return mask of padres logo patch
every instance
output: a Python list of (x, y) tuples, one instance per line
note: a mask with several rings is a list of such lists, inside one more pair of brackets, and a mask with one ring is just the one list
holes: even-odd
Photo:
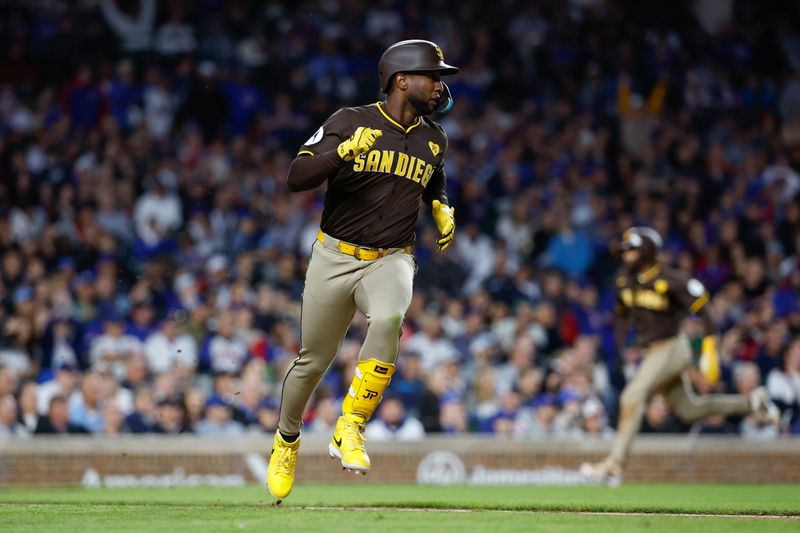
[(440, 146), (432, 141), (429, 141), (428, 145), (434, 157), (437, 156), (440, 151)]
[(443, 61), (444, 59), (443, 54), (439, 46), (438, 45), (434, 45), (435, 47), (436, 53), (440, 61)]

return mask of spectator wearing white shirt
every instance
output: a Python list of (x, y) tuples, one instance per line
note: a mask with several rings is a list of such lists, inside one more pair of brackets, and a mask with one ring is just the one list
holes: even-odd
[(497, 397), (502, 397), (512, 391), (513, 387), (525, 370), (532, 368), (535, 363), (536, 355), (536, 347), (530, 336), (524, 334), (517, 337), (509, 354), (507, 362), (495, 369), (495, 389)]
[(143, 347), (141, 341), (134, 336), (124, 334), (124, 326), (122, 318), (118, 314), (111, 313), (104, 318), (104, 333), (93, 340), (90, 349), (90, 357), (92, 369), (109, 369), (118, 380), (124, 380), (126, 371), (126, 362), (131, 356), (142, 353)]
[(68, 398), (75, 388), (77, 381), (76, 366), (66, 363), (62, 363), (57, 369), (53, 378), (39, 385), (37, 392), (37, 407), (39, 414), (43, 415), (47, 414), (52, 398), (58, 395)]
[(27, 203), (24, 205), (16, 205), (10, 209), (9, 218), (12, 237), (18, 242), (26, 244), (30, 244), (40, 238), (48, 223), (47, 214), (43, 208), (33, 203)]
[(494, 246), (490, 237), (480, 232), (478, 224), (474, 222), (469, 222), (454, 243), (456, 253), (459, 262), (468, 272), (468, 277), (464, 289), (464, 294), (472, 294), (483, 286), (484, 281), (491, 275), (495, 260)]
[(766, 382), (766, 387), (770, 397), (782, 411), (791, 410), (791, 422), (796, 423), (800, 417), (800, 337), (797, 337), (790, 342), (783, 355), (783, 363), (782, 368), (776, 368), (769, 372)]
[(518, 197), (514, 201), (510, 210), (501, 215), (497, 223), (497, 235), (505, 241), (507, 246), (507, 250), (511, 258), (516, 262), (522, 257), (530, 254), (533, 248), (533, 225), (529, 211), (529, 204), (526, 197)]
[(148, 367), (152, 373), (162, 373), (168, 371), (176, 366), (188, 367), (194, 369), (197, 365), (197, 346), (194, 338), (185, 333), (181, 333), (178, 325), (172, 318), (165, 318), (161, 323), (160, 329), (149, 336), (146, 340), (144, 346), (144, 353), (147, 359)]
[(17, 398), (18, 404), (18, 420), (26, 429), (30, 434), (34, 433), (40, 417), (37, 406), (37, 393), (38, 385), (32, 381), (27, 381), (21, 387)]
[(425, 435), (424, 427), (420, 421), (406, 414), (405, 408), (398, 397), (391, 396), (383, 398), (378, 418), (368, 423), (365, 432), (366, 437), (373, 440), (393, 440), (410, 441), (423, 439)]
[(138, 4), (139, 10), (135, 13), (132, 8), (136, 5), (125, 1), (125, 7), (121, 8), (112, 0), (104, 0), (101, 4), (101, 11), (106, 21), (122, 42), (124, 50), (128, 52), (144, 52), (150, 49), (156, 13), (156, 0), (139, 0)]
[(103, 422), (103, 426), (100, 432), (105, 435), (112, 436), (116, 436), (125, 433), (131, 433), (125, 422), (125, 414), (119, 406), (116, 401), (107, 401), (104, 406), (102, 412)]
[(172, 129), (175, 113), (177, 109), (176, 98), (163, 75), (155, 66), (146, 71), (143, 99), (145, 121), (150, 138), (157, 141), (165, 139), (170, 133)]
[(179, 228), (182, 222), (182, 211), (180, 199), (177, 195), (167, 189), (162, 178), (153, 180), (151, 189), (139, 198), (135, 206), (134, 217), (136, 234), (146, 246), (153, 248), (170, 236), (171, 233)]
[(180, 54), (188, 54), (193, 52), (197, 47), (197, 40), (194, 27), (186, 23), (184, 9), (182, 3), (176, 2), (170, 2), (171, 11), (169, 20), (159, 28), (155, 36), (154, 47), (159, 54), (166, 56), (174, 56)]
[(220, 316), (216, 333), (210, 335), (204, 347), (204, 355), (212, 372), (217, 373), (221, 372), (238, 373), (249, 357), (249, 350), (246, 342), (234, 334), (234, 318), (231, 312), (223, 312)]
[(29, 436), (29, 433), (25, 426), (19, 423), (17, 419), (17, 403), (14, 397), (10, 394), (0, 398), (0, 437), (8, 436), (20, 438)]
[(443, 363), (458, 359), (458, 351), (450, 340), (442, 335), (442, 330), (439, 318), (435, 315), (431, 314), (425, 314), (421, 319), (421, 330), (413, 335), (409, 339), (404, 347), (404, 350), (418, 353), (421, 357), (423, 368), (428, 371)]
[[(65, 365), (76, 367), (78, 363), (78, 356), (75, 347), (77, 346), (78, 334), (77, 329), (73, 323), (68, 319), (63, 317), (57, 317), (48, 326), (45, 333), (42, 344), (44, 355), (44, 361), (50, 361), (49, 367), (54, 370)], [(42, 407), (47, 408), (47, 403)]]
[(778, 197), (782, 203), (787, 203), (792, 201), (800, 191), (800, 175), (785, 161), (780, 161), (766, 168), (762, 174), (762, 178), (767, 188), (777, 187)]
[(114, 403), (117, 408), (122, 412), (123, 416), (126, 416), (134, 411), (133, 399), (133, 393), (131, 389), (121, 386), (120, 382), (108, 371), (100, 375), (100, 379), (101, 395), (104, 400), (104, 405), (108, 403)]
[[(754, 362), (739, 362), (734, 368), (734, 379), (737, 393), (750, 396), (753, 391), (758, 388), (761, 382), (761, 374), (758, 366)], [(752, 415), (747, 415), (743, 419), (740, 425), (740, 432), (743, 437), (758, 440), (768, 440), (776, 438), (779, 432), (777, 427), (767, 422), (763, 422), (757, 419)]]

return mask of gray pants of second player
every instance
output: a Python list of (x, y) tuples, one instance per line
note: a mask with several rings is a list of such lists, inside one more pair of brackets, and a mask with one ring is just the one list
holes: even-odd
[(642, 419), (647, 401), (656, 393), (662, 392), (677, 416), (686, 422), (692, 422), (710, 415), (721, 415), (744, 414), (750, 412), (750, 403), (748, 397), (741, 395), (732, 395), (716, 394), (700, 396), (696, 395), (685, 370), (692, 365), (692, 354), (688, 339), (683, 334), (666, 340), (654, 343), (648, 348), (641, 364), (633, 378), (623, 391), (620, 400), (620, 415), (617, 434), (609, 459), (623, 464), (632, 441), (640, 429)]
[(338, 251), (335, 240), (326, 236), (325, 243), (315, 242), (306, 276), (302, 302), (301, 325), (301, 347), (298, 358), (292, 363), (284, 379), (278, 428), (285, 436), (299, 433), (304, 409), (310, 397), (327, 370), (333, 362), (356, 310), (363, 312), (367, 316), (368, 330), (358, 360), (374, 358), (387, 363), (394, 363), (398, 355), (400, 330), (405, 313), (411, 301), (415, 262), (412, 256), (399, 249), (373, 261), (362, 261)]

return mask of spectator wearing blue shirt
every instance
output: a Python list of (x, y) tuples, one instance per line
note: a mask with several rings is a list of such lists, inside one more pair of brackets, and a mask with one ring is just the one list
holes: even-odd
[(228, 106), (230, 133), (233, 137), (245, 134), (254, 122), (259, 119), (261, 115), (267, 111), (267, 103), (260, 88), (251, 82), (249, 71), (246, 67), (240, 66), (235, 68), (233, 77), (222, 82), (221, 89), (225, 95)]
[(80, 389), (72, 394), (68, 401), (69, 423), (73, 425), (81, 427), (91, 433), (97, 433), (102, 431), (104, 426), (104, 421), (102, 413), (102, 385), (100, 376), (93, 372), (85, 375), (81, 383)]
[(207, 401), (205, 406), (206, 412), (205, 416), (197, 425), (196, 432), (199, 436), (208, 437), (229, 437), (238, 436), (244, 433), (244, 427), (238, 422), (232, 420), (232, 408), (219, 395), (213, 395)]
[(117, 66), (117, 75), (106, 81), (101, 86), (109, 105), (111, 113), (120, 128), (124, 131), (128, 131), (137, 126), (142, 119), (142, 100), (143, 90), (135, 83), (132, 61), (123, 59)]
[(583, 231), (573, 229), (565, 218), (561, 223), (560, 231), (549, 240), (546, 250), (542, 259), (544, 263), (554, 267), (572, 277), (579, 277), (585, 274), (591, 265), (594, 253), (591, 241)]
[(94, 128), (98, 123), (101, 111), (101, 94), (94, 82), (92, 68), (88, 65), (82, 65), (78, 69), (73, 82), (66, 95), (66, 102), (71, 122), (73, 127), (88, 130)]

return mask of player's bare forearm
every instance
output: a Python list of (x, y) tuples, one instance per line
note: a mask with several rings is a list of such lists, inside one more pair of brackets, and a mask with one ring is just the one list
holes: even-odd
[(336, 150), (332, 150), (319, 155), (300, 155), (293, 160), (289, 168), (287, 179), (287, 183), (291, 192), (298, 192), (310, 190), (320, 186), (328, 177), (333, 176), (344, 163), (341, 157), (337, 154)]

